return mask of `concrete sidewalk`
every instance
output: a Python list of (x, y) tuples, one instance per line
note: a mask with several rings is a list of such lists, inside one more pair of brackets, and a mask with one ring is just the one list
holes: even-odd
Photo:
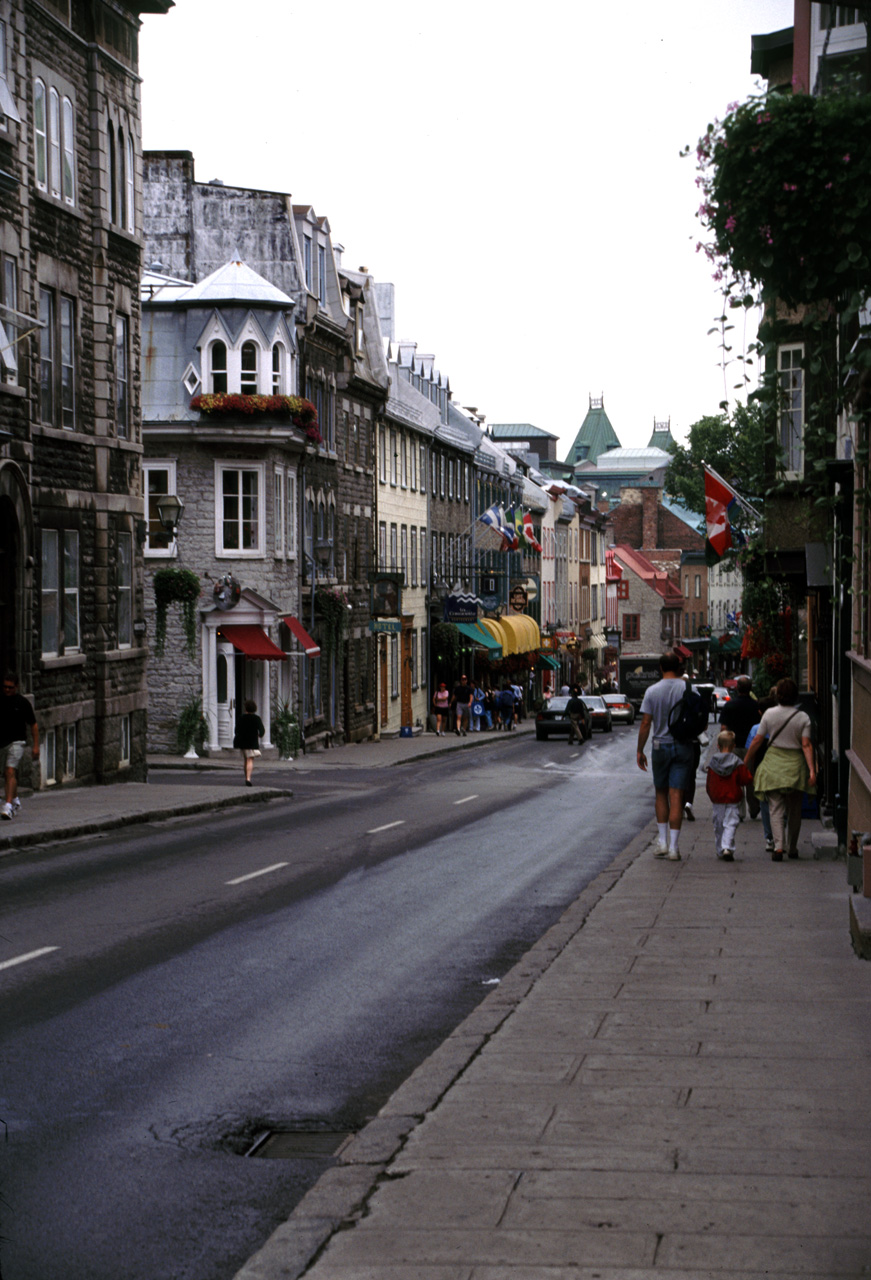
[(127, 826), (257, 802), (286, 800), (292, 797), (294, 776), (350, 769), (386, 768), (459, 750), (474, 750), (490, 743), (506, 747), (535, 730), (534, 720), (526, 720), (513, 732), (470, 733), (467, 737), (423, 735), (341, 746), (299, 757), (294, 761), (280, 761), (274, 751), (256, 762), (252, 788), (244, 787), (239, 752), (230, 750), (215, 756), (189, 760), (180, 756), (149, 756), (149, 780), (145, 783), (119, 782), (109, 786), (64, 786), (37, 792), (22, 791), (22, 810), (11, 820), (0, 821), (0, 855), (33, 845), (68, 839)]
[(696, 823), (684, 825), (680, 864), (653, 859), (653, 827), (638, 837), (438, 1050), (408, 1079), (236, 1278), (248, 1280), (463, 1280), (755, 1280), (775, 1276), (820, 1280), (871, 1275), (871, 968), (853, 954), (847, 924), (844, 862), (814, 859), (810, 838), (820, 824), (805, 822), (799, 862), (771, 863), (759, 823), (742, 823), (733, 865), (714, 858), (708, 798), (698, 793)]

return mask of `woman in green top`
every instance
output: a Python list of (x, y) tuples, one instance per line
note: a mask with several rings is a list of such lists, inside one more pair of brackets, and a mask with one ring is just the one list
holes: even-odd
[(758, 730), (745, 756), (745, 762), (752, 772), (754, 760), (766, 739), (768, 744), (764, 757), (754, 774), (754, 791), (758, 799), (768, 799), (775, 848), (771, 855), (773, 861), (781, 861), (785, 847), (790, 859), (798, 858), (797, 846), (801, 822), (802, 795), (815, 791), (816, 771), (809, 715), (797, 706), (798, 690), (794, 680), (785, 678), (778, 682), (775, 691), (778, 705), (766, 711), (761, 719)]

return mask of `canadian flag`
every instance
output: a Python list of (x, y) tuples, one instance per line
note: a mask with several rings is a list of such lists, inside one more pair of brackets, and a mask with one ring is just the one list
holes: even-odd
[(728, 549), (734, 545), (730, 520), (730, 509), (738, 503), (735, 491), (718, 476), (705, 467), (705, 495), (707, 538), (712, 549), (719, 559)]

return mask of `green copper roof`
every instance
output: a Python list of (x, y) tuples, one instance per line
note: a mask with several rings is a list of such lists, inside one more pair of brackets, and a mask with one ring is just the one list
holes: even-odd
[(620, 442), (608, 418), (602, 400), (591, 400), (589, 409), (568, 455), (567, 462), (572, 465), (582, 462), (596, 462), (599, 457), (611, 448), (620, 447)]
[(666, 422), (655, 422), (653, 431), (650, 439), (648, 443), (648, 448), (654, 447), (659, 448), (667, 452), (671, 452), (670, 446), (674, 444), (674, 439), (671, 434), (670, 429), (670, 421)]
[(493, 440), (504, 440), (542, 438), (557, 439), (558, 437), (529, 423), (496, 423), (490, 425), (490, 430)]

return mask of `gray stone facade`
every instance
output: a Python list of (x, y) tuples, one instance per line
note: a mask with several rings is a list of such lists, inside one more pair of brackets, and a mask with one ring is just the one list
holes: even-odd
[(166, 13), (172, 0), (80, 5), (60, 0), (47, 6), (2, 0), (0, 11), (7, 83), (17, 116), (0, 115), (0, 313), (5, 337), (0, 399), (0, 542), (3, 550), (0, 664), (19, 670), (23, 691), (33, 700), (42, 734), (38, 786), (144, 777), (147, 706), (145, 679), (146, 650), (135, 622), (142, 614), (138, 296), (142, 224), (137, 34), (141, 12)]

